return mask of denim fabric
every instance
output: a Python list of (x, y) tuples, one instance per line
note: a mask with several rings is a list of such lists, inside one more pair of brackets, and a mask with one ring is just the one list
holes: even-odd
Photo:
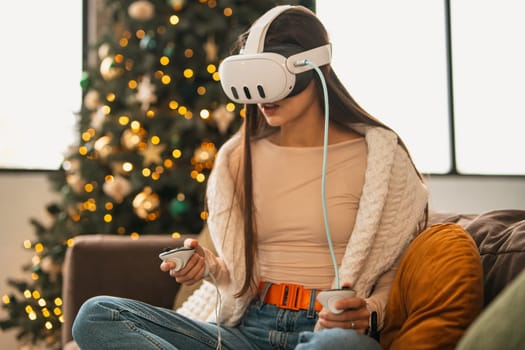
[[(171, 310), (152, 306), (139, 301), (115, 297), (99, 296), (90, 299), (83, 304), (73, 324), (73, 336), (82, 350), (118, 349), (145, 350), (152, 349), (177, 350), (217, 349), (218, 341), (217, 324), (202, 322), (189, 319)], [(295, 311), (282, 309), (255, 300), (248, 308), (239, 327), (220, 327), (222, 349), (241, 350), (261, 349), (290, 350), (296, 347), (301, 331), (312, 331), (317, 319), (317, 314), (304, 310)]]
[(354, 330), (348, 329), (332, 328), (334, 329), (326, 329), (315, 332), (303, 332), (300, 336), (298, 346), (294, 349), (299, 350), (334, 350), (338, 349), (365, 350), (380, 350), (382, 349), (379, 343), (371, 337), (358, 333)]

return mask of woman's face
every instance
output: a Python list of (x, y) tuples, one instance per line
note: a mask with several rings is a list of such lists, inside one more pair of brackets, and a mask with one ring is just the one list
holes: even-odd
[(258, 104), (258, 107), (264, 116), (268, 124), (273, 127), (281, 127), (293, 124), (301, 123), (312, 118), (318, 119), (321, 111), (321, 109), (314, 81), (312, 80), (304, 90), (295, 96), (287, 98), (271, 103)]

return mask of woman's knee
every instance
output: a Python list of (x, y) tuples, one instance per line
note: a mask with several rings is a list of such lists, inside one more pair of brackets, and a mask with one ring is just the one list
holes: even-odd
[(72, 334), (75, 339), (80, 334), (94, 321), (102, 321), (104, 320), (111, 321), (111, 312), (107, 311), (111, 309), (111, 305), (116, 305), (115, 301), (119, 298), (108, 296), (95, 296), (85, 301), (81, 306), (73, 322), (72, 329)]

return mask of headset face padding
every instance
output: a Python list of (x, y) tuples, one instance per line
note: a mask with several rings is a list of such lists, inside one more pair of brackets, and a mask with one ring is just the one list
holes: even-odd
[(288, 5), (282, 5), (271, 9), (252, 25), (246, 43), (245, 49), (240, 54), (227, 57), (219, 66), (220, 79), (223, 90), (228, 97), (235, 102), (243, 104), (270, 103), (298, 94), (304, 90), (313, 77), (312, 66), (303, 63), (306, 59), (312, 64), (320, 66), (330, 63), (331, 59), (331, 48), (330, 44), (323, 45), (313, 49), (305, 50), (299, 45), (289, 44), (282, 44), (271, 47), (264, 48), (264, 43), (266, 32), (274, 18), (284, 11), (294, 6)]

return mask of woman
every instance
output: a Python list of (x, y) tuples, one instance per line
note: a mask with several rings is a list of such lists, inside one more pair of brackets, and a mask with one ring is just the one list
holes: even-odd
[[(97, 297), (85, 302), (74, 323), (73, 336), (83, 350), (107, 348), (174, 349), (207, 349), (219, 347), (230, 349), (293, 349), (300, 343), (331, 331), (321, 329), (347, 329), (348, 344), (355, 343), (363, 349), (379, 349), (379, 344), (368, 335), (373, 315), (380, 330), (384, 317), (384, 309), (399, 258), (410, 242), (425, 224), (428, 196), (426, 188), (403, 143), (397, 134), (365, 111), (356, 103), (338, 79), (329, 63), (320, 67), (322, 79), (312, 71), (301, 73), (291, 94), (277, 101), (246, 105), (246, 118), (241, 130), (221, 147), (207, 186), (208, 226), (218, 257), (192, 239), (184, 243), (196, 251), (182, 270), (174, 271), (174, 263), (162, 262), (161, 270), (168, 272), (180, 283), (191, 285), (204, 278), (214, 281), (220, 292), (221, 304), (216, 323), (195, 321), (169, 310), (161, 309), (135, 301), (110, 297)], [(329, 44), (328, 34), (314, 13), (301, 6), (285, 7), (270, 24), (264, 40), (264, 51), (273, 51), (286, 56)], [(357, 295), (339, 301), (334, 305), (343, 312), (336, 314), (322, 308), (316, 297), (319, 291), (342, 286), (351, 286)], [(329, 109), (326, 168), (323, 167), (325, 107)], [(325, 227), (321, 186), (326, 186), (325, 193), (328, 221)], [(333, 254), (329, 248), (326, 227), (331, 231)], [(323, 79), (328, 90), (328, 107), (324, 100)], [(240, 48), (247, 38), (246, 34), (240, 37)], [(326, 169), (326, 182), (323, 183), (322, 169)], [(334, 259), (339, 269), (332, 267)]]

